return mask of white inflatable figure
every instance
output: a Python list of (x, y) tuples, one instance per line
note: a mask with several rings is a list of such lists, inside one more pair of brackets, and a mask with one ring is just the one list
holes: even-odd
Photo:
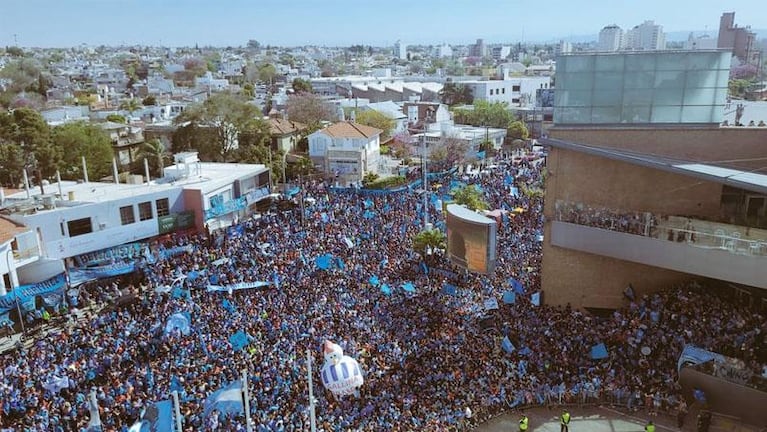
[(358, 394), (358, 388), (364, 383), (364, 379), (361, 370), (357, 361), (351, 357), (344, 355), (341, 347), (333, 342), (325, 341), (323, 349), (325, 361), (321, 371), (321, 379), (325, 388), (331, 391), (336, 397), (354, 394)]

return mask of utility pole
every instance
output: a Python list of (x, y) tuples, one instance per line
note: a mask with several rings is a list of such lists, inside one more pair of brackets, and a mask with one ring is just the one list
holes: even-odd
[(309, 398), (310, 432), (316, 432), (316, 428), (315, 407), (313, 393), (312, 368), (312, 360), (311, 351), (307, 349), (307, 370), (308, 376)]
[(428, 204), (428, 191), (427, 187), (428, 183), (427, 170), (426, 153), (426, 149), (425, 130), (423, 130), (421, 135), (422, 151), (422, 160), (423, 182), (423, 204), (424, 216), (423, 218), (424, 230), (427, 230), (429, 227)]

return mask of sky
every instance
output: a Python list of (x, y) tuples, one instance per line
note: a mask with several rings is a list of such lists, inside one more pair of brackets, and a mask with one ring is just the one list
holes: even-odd
[(354, 44), (388, 46), (401, 39), (405, 44), (469, 44), (481, 37), (488, 43), (551, 41), (574, 36), (596, 35), (604, 25), (616, 24), (625, 29), (650, 19), (663, 26), (665, 32), (706, 30), (715, 37), (722, 12), (736, 12), (735, 24), (767, 30), (767, 7), (764, 0), (558, 0), (539, 1), (499, 0), (158, 0), (0, 0), (0, 46), (18, 45), (24, 47), (67, 47), (81, 45), (139, 45), (186, 46), (241, 46), (254, 39), (265, 45), (294, 46), (303, 45), (348, 46)]

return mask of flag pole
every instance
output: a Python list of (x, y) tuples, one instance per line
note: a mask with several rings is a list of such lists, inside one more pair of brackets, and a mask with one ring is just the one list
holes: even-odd
[(247, 370), (243, 368), (242, 373), (242, 388), (244, 400), (244, 407), (246, 423), (246, 428), (247, 432), (253, 432), (250, 415), (250, 407), (249, 394), (248, 377)]
[(307, 349), (307, 369), (308, 373), (309, 395), (309, 408), (310, 420), (311, 432), (316, 432), (316, 428), (315, 407), (313, 393), (312, 370), (312, 360), (311, 351)]
[(175, 389), (172, 393), (176, 423), (177, 432), (182, 432), (182, 420), (180, 410), (179, 400), (178, 393)]

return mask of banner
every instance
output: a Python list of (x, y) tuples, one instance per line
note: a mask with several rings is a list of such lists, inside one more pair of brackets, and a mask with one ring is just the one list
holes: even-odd
[(241, 330), (229, 337), (229, 342), (234, 350), (235, 351), (239, 351), (246, 347), (249, 343), (249, 339), (246, 333)]
[(135, 262), (131, 261), (132, 262), (123, 262), (100, 266), (92, 267), (70, 268), (68, 272), (69, 274), (69, 282), (70, 286), (76, 286), (89, 281), (129, 274), (135, 271)]
[(723, 355), (691, 345), (686, 345), (683, 350), (678, 360), (678, 372), (685, 363), (690, 363), (695, 365), (713, 360), (723, 364), (727, 360)]
[(28, 306), (31, 304), (31, 310), (35, 309), (35, 297), (58, 292), (62, 293), (66, 283), (66, 277), (63, 273), (47, 280), (34, 284), (19, 286), (4, 296), (0, 297), (0, 313), (15, 309), (17, 298), (20, 304)]
[(259, 281), (253, 282), (244, 282), (233, 284), (221, 286), (222, 285), (208, 285), (207, 290), (209, 292), (228, 292), (238, 290), (255, 288), (259, 288), (271, 285), (271, 282)]
[(506, 304), (514, 304), (516, 300), (516, 295), (514, 292), (510, 291), (506, 291), (503, 295), (502, 301)]
[(72, 257), (77, 267), (89, 267), (113, 264), (115, 261), (130, 260), (134, 260), (143, 256), (145, 249), (149, 246), (144, 243), (129, 243)]
[(510, 353), (514, 352), (516, 348), (514, 346), (508, 337), (509, 336), (504, 336), (504, 337), (502, 341), (502, 348), (505, 352)]
[(444, 294), (452, 296), (456, 296), (457, 294), (457, 287), (451, 284), (447, 283), (446, 282), (443, 286), (442, 291)]
[(237, 380), (216, 391), (207, 397), (204, 403), (204, 417), (208, 417), (213, 409), (224, 415), (230, 414), (237, 415), (244, 413), (243, 392), (243, 388), (241, 380)]
[(604, 343), (599, 343), (599, 344), (592, 346), (590, 352), (591, 359), (595, 359), (596, 360), (608, 358), (608, 352)]
[(165, 400), (156, 402), (145, 408), (139, 420), (128, 429), (128, 432), (173, 432), (173, 403), (169, 400)]
[(191, 332), (191, 316), (189, 312), (180, 312), (174, 314), (169, 317), (166, 323), (165, 330), (165, 334), (170, 334), (176, 331), (178, 331), (185, 336), (188, 336)]

